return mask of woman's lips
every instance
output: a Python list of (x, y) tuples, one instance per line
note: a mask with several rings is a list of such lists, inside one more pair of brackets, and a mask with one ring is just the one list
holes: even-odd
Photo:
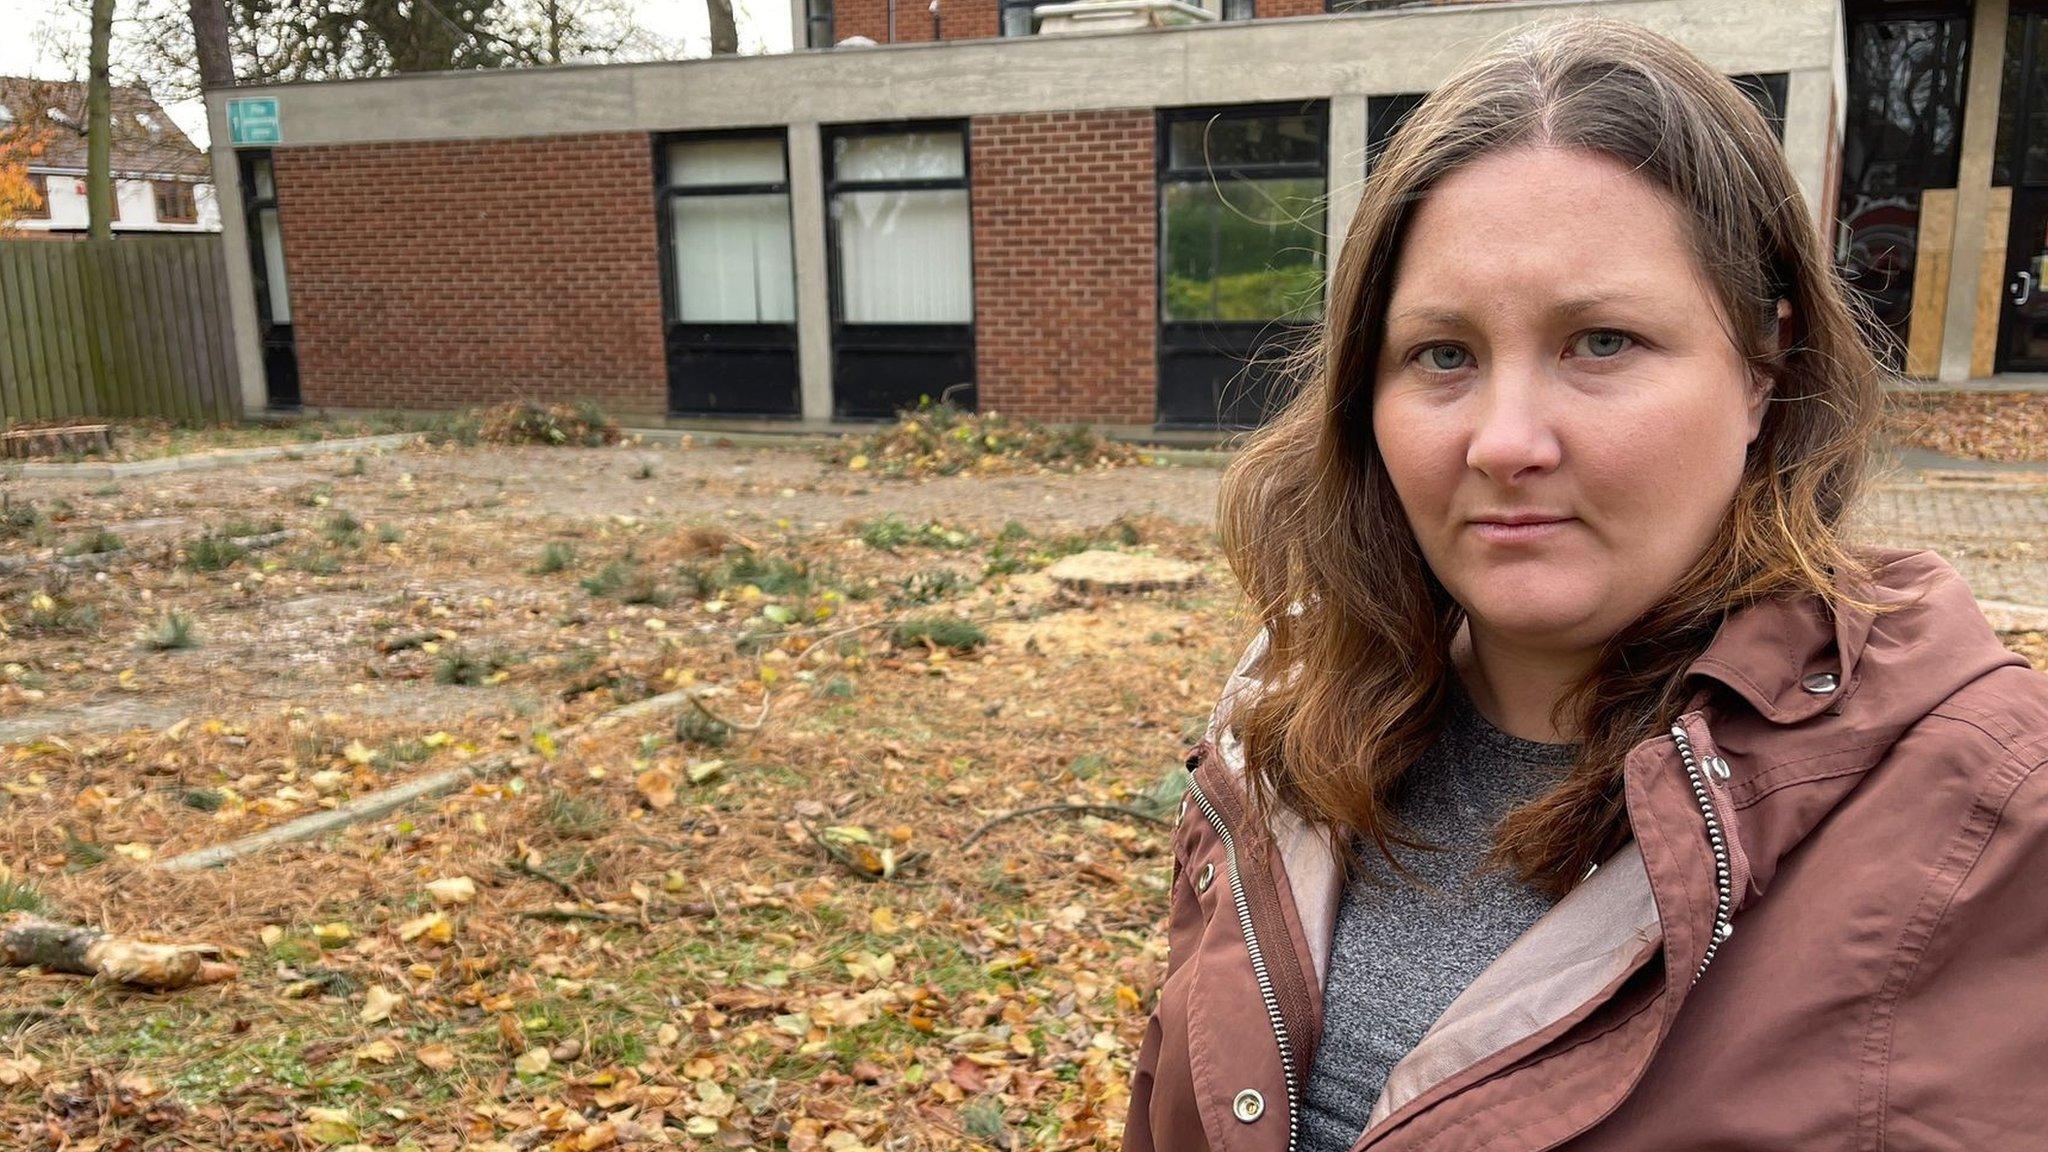
[(1573, 517), (1551, 520), (1516, 523), (1507, 523), (1495, 521), (1473, 521), (1471, 527), (1480, 538), (1490, 542), (1507, 544), (1535, 542), (1548, 539), (1562, 533), (1574, 521)]

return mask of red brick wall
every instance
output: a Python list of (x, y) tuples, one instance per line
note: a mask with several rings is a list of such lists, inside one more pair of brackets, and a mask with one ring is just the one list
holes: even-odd
[(658, 248), (648, 136), (623, 133), (566, 137), (282, 148), (274, 156), (302, 392), (308, 406), (429, 408), (461, 406), (530, 396), (551, 401), (593, 400), (612, 412), (654, 416), (665, 413), (667, 393)]
[(1156, 410), (1156, 189), (1153, 111), (1136, 109), (976, 117), (972, 120), (971, 169), (979, 407), (1044, 420), (1150, 425)]
[(834, 0), (834, 42), (856, 35), (865, 36), (880, 44), (988, 38), (1000, 36), (998, 0), (940, 0), (939, 36), (934, 36), (930, 0), (895, 0), (895, 34), (893, 41), (889, 33), (889, 0)]

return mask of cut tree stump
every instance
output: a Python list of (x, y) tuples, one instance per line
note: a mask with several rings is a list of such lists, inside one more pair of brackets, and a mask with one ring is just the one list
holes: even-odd
[(1201, 571), (1195, 564), (1165, 558), (1104, 550), (1089, 550), (1065, 557), (1045, 569), (1045, 574), (1061, 587), (1075, 592), (1130, 593), (1185, 589), (1201, 582)]
[(235, 965), (215, 959), (221, 951), (213, 945), (174, 945), (142, 942), (106, 934), (94, 928), (57, 923), (17, 912), (0, 924), (0, 961), (11, 967), (35, 966), (55, 972), (99, 977), (138, 987), (173, 989), (234, 979), (238, 972)]

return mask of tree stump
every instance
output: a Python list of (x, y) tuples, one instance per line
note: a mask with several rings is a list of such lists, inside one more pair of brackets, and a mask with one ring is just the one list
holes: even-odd
[(1196, 565), (1174, 559), (1104, 550), (1090, 550), (1065, 557), (1045, 569), (1045, 574), (1063, 589), (1079, 593), (1133, 594), (1152, 591), (1185, 589), (1201, 582), (1201, 571)]

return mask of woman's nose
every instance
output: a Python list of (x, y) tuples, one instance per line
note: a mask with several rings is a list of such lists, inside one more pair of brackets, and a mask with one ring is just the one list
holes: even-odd
[(1468, 441), (1467, 464), (1504, 487), (1519, 484), (1556, 468), (1561, 458), (1561, 448), (1554, 425), (1554, 413), (1548, 411), (1542, 388), (1531, 379), (1495, 379), (1480, 390)]

